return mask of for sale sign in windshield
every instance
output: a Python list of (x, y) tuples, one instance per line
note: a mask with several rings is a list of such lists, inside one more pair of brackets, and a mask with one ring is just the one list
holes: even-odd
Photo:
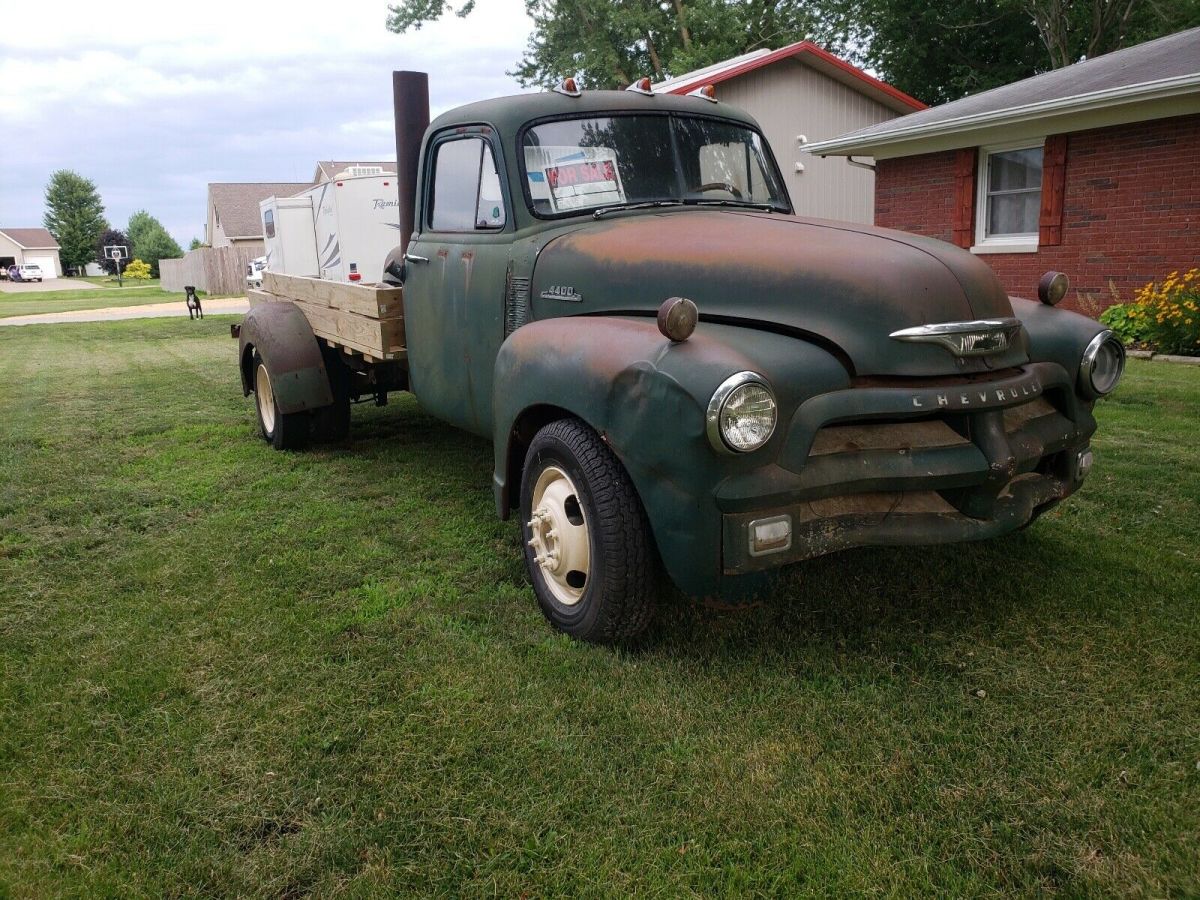
[(535, 199), (548, 199), (553, 212), (558, 212), (625, 202), (625, 196), (614, 150), (606, 147), (575, 147), (526, 148), (528, 164), (531, 153), (538, 155), (536, 168), (529, 165), (530, 187)]

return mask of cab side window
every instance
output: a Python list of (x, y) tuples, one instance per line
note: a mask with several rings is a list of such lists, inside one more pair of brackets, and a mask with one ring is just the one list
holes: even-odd
[(463, 232), (481, 230), (493, 230), (505, 226), (506, 216), (499, 176), (491, 148), (485, 140), (476, 136), (442, 142), (435, 151), (433, 186), (430, 211), (430, 227), (436, 231)]

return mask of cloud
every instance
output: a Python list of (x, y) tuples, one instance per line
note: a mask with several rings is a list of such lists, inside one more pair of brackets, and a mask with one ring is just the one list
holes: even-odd
[[(521, 0), (482, 0), (468, 19), (452, 17), (403, 36), (386, 32), (387, 0), (349, 0), (333, 5), (306, 7), (292, 3), (219, 0), (188, 6), (138, 0), (122, 4), (119, 16), (110, 16), (101, 3), (71, 2), (26, 6), (21, 28), (0, 30), (0, 226), (25, 227), (42, 224), (44, 187), (55, 169), (70, 168), (96, 182), (112, 224), (122, 226), (137, 208), (156, 214), (182, 245), (202, 234), (208, 181), (305, 181), (319, 158), (378, 159), (394, 157), (390, 73), (394, 68), (429, 71), (432, 115), (466, 102), (520, 90), (506, 73), (520, 58), (531, 28)], [(36, 46), (24, 46), (20, 36), (39, 35)]]

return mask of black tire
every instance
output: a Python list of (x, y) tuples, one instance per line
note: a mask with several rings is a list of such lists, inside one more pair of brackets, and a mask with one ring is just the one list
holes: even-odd
[(339, 352), (328, 348), (323, 348), (323, 356), (333, 398), (333, 404), (314, 411), (312, 423), (313, 439), (318, 442), (336, 442), (344, 440), (348, 437), (351, 423), (350, 372)]
[[(591, 427), (576, 419), (562, 419), (543, 427), (535, 436), (526, 455), (521, 487), (521, 524), (526, 565), (541, 610), (555, 628), (583, 641), (606, 644), (629, 640), (644, 630), (651, 620), (658, 581), (657, 557), (645, 513), (627, 472)], [(556, 469), (565, 474), (581, 511), (589, 550), (589, 565), (579, 598), (566, 604), (557, 596), (553, 573), (548, 575), (537, 561), (532, 522), (534, 492), (543, 473)]]
[(272, 390), (268, 401), (266, 393), (259, 390), (259, 378), (260, 370), (265, 373), (268, 387), (270, 383), (270, 372), (256, 350), (252, 358), (252, 375), (255, 397), (255, 404), (261, 433), (264, 439), (277, 450), (294, 450), (303, 448), (308, 442), (310, 435), (311, 415), (307, 412), (301, 412), (286, 414), (280, 412)]

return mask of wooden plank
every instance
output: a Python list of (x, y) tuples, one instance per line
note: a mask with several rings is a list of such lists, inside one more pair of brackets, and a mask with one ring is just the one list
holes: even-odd
[(376, 357), (404, 349), (404, 323), (402, 318), (377, 319), (319, 305), (295, 300), (297, 305), (318, 334), (350, 342), (353, 346), (368, 348)]
[(264, 275), (264, 288), (269, 292), (313, 304), (342, 310), (374, 318), (385, 319), (403, 315), (403, 293), (401, 288), (387, 286), (352, 284), (307, 277), (285, 275), (268, 271)]
[(251, 289), (246, 290), (247, 299), (251, 307), (264, 303), (281, 301), (286, 299), (272, 294), (266, 291)]
[(404, 320), (400, 317), (379, 319), (275, 294), (264, 290), (247, 290), (247, 297), (252, 307), (265, 302), (290, 302), (299, 307), (316, 336), (332, 344), (358, 352), (375, 360), (406, 359)]
[(336, 349), (340, 349), (352, 355), (356, 354), (362, 356), (369, 362), (392, 361), (398, 361), (407, 359), (407, 352), (403, 350), (388, 352), (381, 355), (370, 349), (356, 344), (343, 338), (333, 338), (319, 335), (326, 343)]

